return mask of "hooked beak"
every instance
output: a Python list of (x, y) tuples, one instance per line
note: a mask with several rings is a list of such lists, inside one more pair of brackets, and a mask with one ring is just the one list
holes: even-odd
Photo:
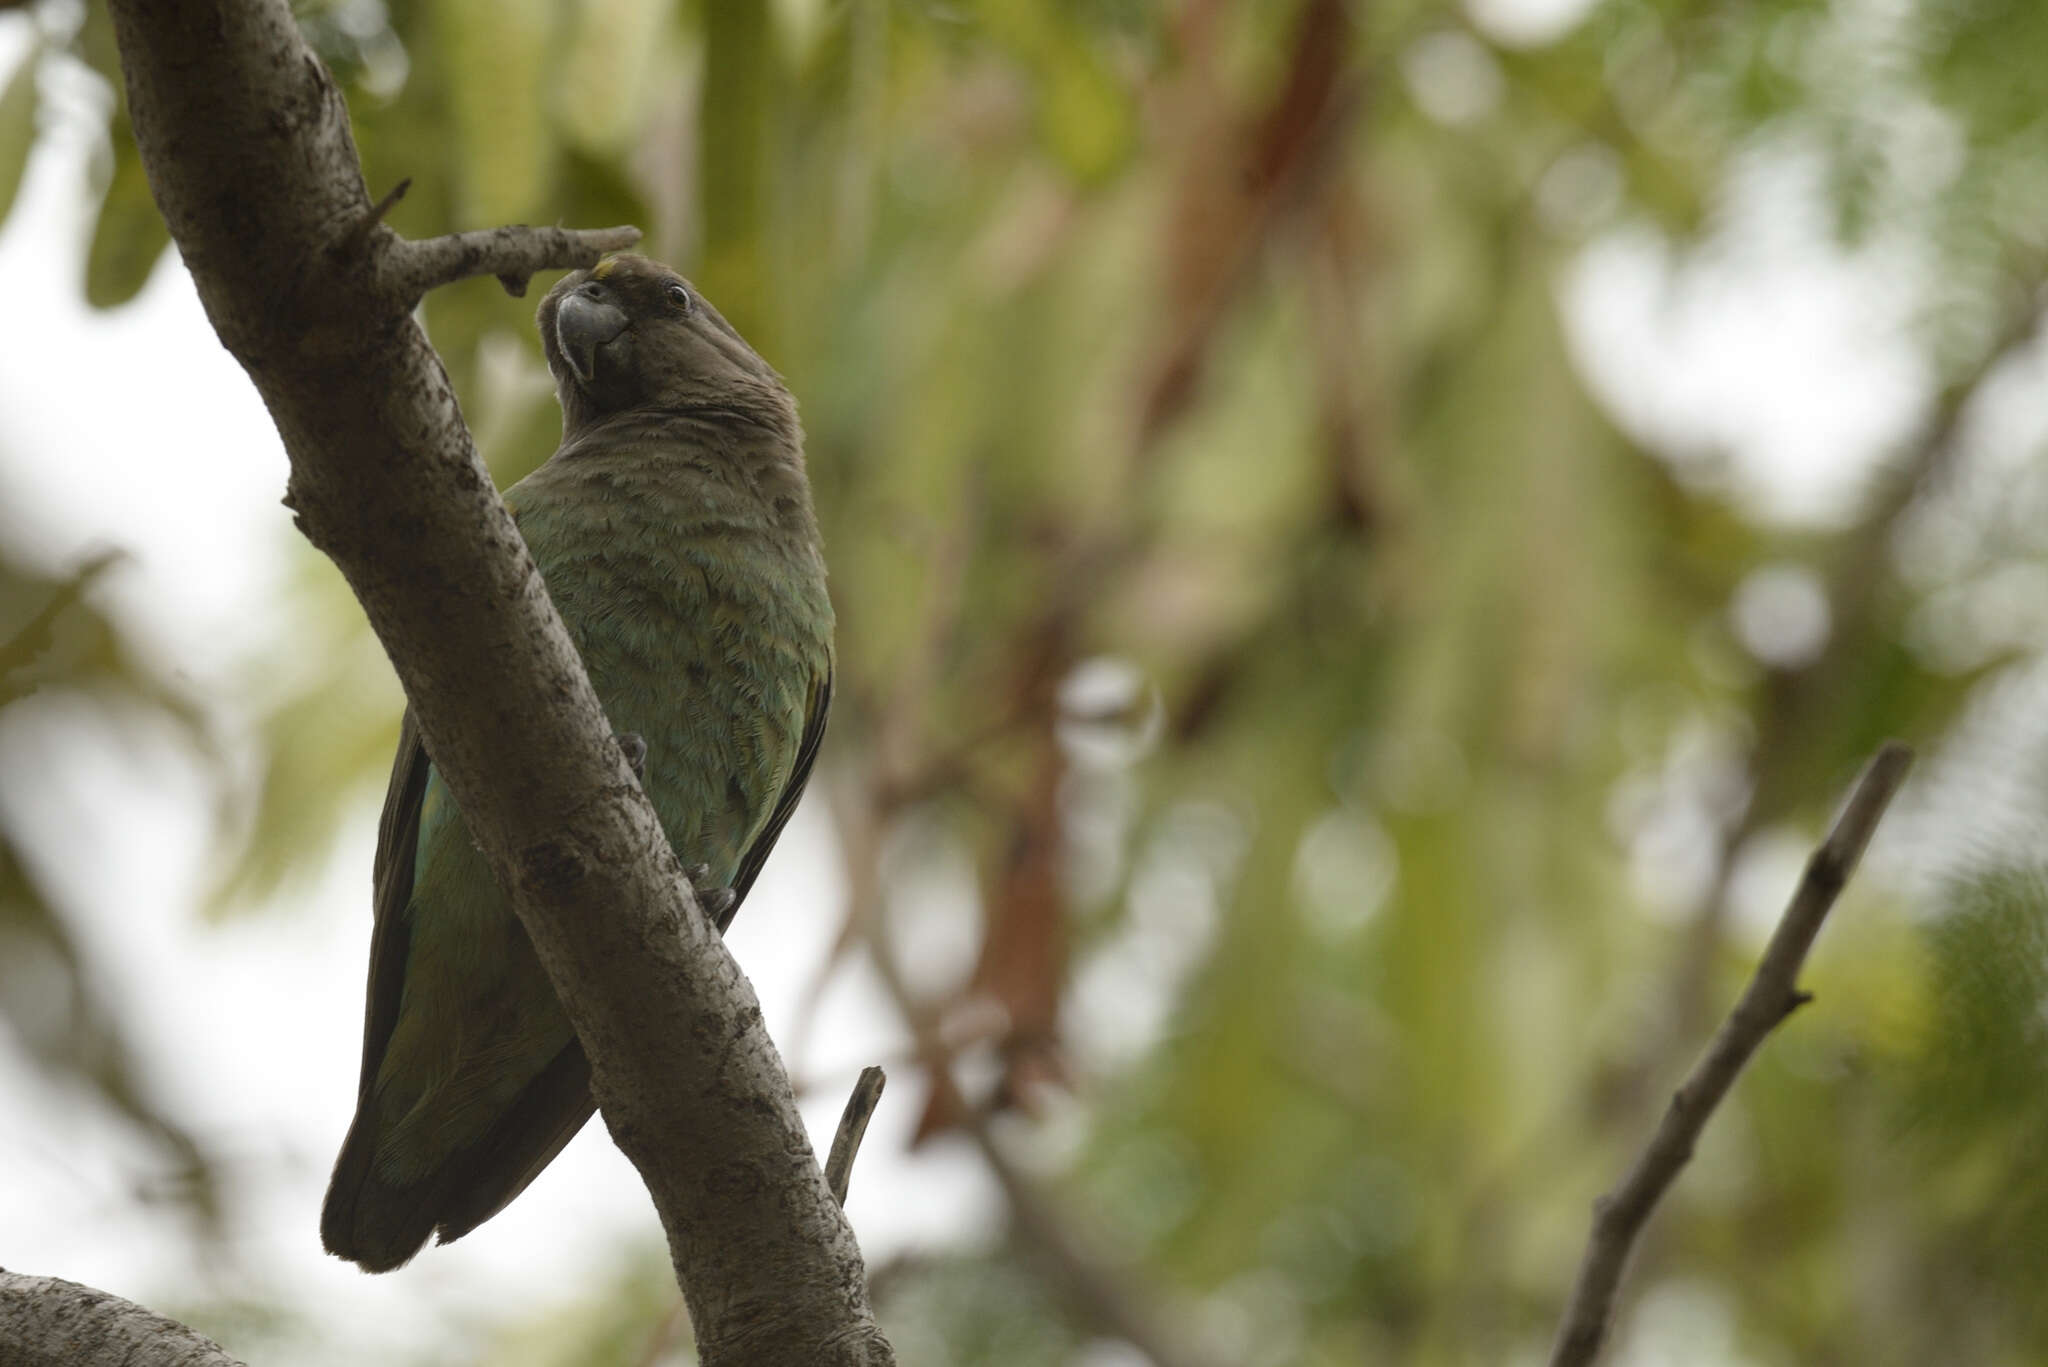
[(624, 311), (609, 301), (578, 290), (564, 298), (559, 306), (555, 323), (556, 339), (563, 356), (581, 382), (588, 385), (593, 379), (598, 350), (626, 331), (629, 321)]

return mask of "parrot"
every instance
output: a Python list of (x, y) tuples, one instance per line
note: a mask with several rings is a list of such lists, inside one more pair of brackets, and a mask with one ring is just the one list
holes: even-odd
[[(623, 253), (563, 277), (538, 305), (537, 325), (562, 412), (562, 441), (552, 457), (505, 492), (505, 500), (643, 789), (720, 933), (727, 928), (802, 795), (821, 741), (832, 690), (834, 619), (795, 402), (782, 379), (688, 281), (659, 262)], [(321, 1212), (324, 1248), (372, 1273), (401, 1267), (433, 1236), (450, 1243), (497, 1213), (536, 1177), (594, 1113), (589, 1063), (528, 938), (466, 826), (407, 709), (385, 800), (373, 868), (374, 914), (358, 1101)]]

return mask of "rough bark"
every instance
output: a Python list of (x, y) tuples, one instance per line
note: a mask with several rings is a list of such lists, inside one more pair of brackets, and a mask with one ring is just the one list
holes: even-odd
[(473, 445), (442, 367), (410, 315), (419, 291), (466, 274), (497, 274), (518, 285), (534, 270), (583, 264), (635, 235), (509, 229), (410, 244), (384, 226), (365, 189), (340, 92), (301, 38), (283, 0), (112, 1), (133, 124), (150, 183), (217, 333), (258, 386), (291, 455), (288, 501), (305, 535), (340, 566), (392, 659), (435, 758), (536, 946), (592, 1060), (595, 1095), (614, 1139), (648, 1182), (706, 1364), (882, 1364), (894, 1360), (867, 1307), (864, 1270), (852, 1233), (824, 1181), (751, 989), (695, 901), (651, 809), (624, 763), (582, 667)]
[(0, 1270), (0, 1358), (12, 1367), (78, 1367), (82, 1364), (120, 1364), (124, 1367), (243, 1367), (214, 1342), (170, 1319), (107, 1293), (61, 1279), (20, 1275)]

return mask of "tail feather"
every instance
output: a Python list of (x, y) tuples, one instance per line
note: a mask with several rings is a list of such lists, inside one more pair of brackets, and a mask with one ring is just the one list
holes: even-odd
[(590, 1068), (581, 1044), (572, 1042), (522, 1091), (514, 1104), (482, 1140), (462, 1151), (448, 1166), (460, 1179), (447, 1182), (435, 1207), (438, 1243), (451, 1243), (494, 1215), (526, 1188), (585, 1124), (597, 1108), (590, 1092)]
[(454, 1151), (417, 1181), (399, 1185), (380, 1173), (374, 1160), (384, 1128), (373, 1091), (363, 1095), (334, 1170), (321, 1218), (322, 1243), (329, 1252), (374, 1273), (393, 1270), (410, 1260), (437, 1231), (439, 1243), (449, 1243), (474, 1229), (516, 1197), (577, 1133), (596, 1109), (589, 1091), (589, 1066), (580, 1044), (571, 1044), (558, 1053), (481, 1139)]
[[(326, 1250), (371, 1272), (386, 1272), (403, 1265), (425, 1244), (435, 1225), (434, 1208), (419, 1187), (400, 1187), (377, 1174), (374, 1159), (382, 1127), (373, 1095), (364, 1095), (342, 1148), (321, 1213), (321, 1239)], [(423, 1186), (437, 1185), (431, 1177)]]

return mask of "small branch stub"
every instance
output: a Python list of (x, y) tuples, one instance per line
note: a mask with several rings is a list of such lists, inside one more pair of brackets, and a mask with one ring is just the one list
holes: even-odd
[(846, 1104), (833, 1141), (825, 1167), (826, 1180), (835, 1199), (843, 1209), (847, 1198), (852, 1168), (870, 1120), (877, 1107), (886, 1083), (885, 1073), (880, 1067), (870, 1066), (863, 1070)]
[(409, 192), (412, 182), (409, 177), (401, 180), (366, 212), (348, 236), (344, 245), (349, 250), (359, 249), (381, 223), (390, 211)]
[(1677, 1091), (1653, 1134), (1617, 1187), (1595, 1201), (1592, 1228), (1576, 1282), (1550, 1358), (1551, 1367), (1585, 1367), (1597, 1358), (1611, 1324), (1615, 1299), (1628, 1259), (1652, 1213), (1693, 1153), (1698, 1138), (1744, 1066), (1771, 1031), (1812, 997), (1796, 987), (1797, 978), (1820, 928), (1912, 764), (1912, 751), (1898, 742), (1886, 742), (1867, 765), (1830, 832), (1811, 859), (1745, 991), (1720, 1026), (1702, 1057)]

